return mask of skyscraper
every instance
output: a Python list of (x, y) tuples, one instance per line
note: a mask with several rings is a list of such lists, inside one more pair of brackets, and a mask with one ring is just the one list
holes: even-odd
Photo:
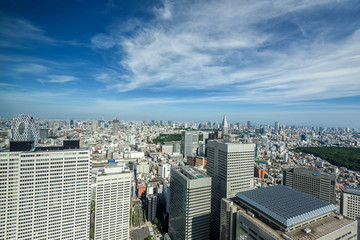
[(28, 142), (11, 142), (11, 149), (18, 149), (18, 151), (0, 152), (1, 171), (0, 180), (0, 223), (0, 238), (21, 240), (30, 239), (89, 239), (90, 217), (91, 173), (91, 163), (89, 150), (79, 149), (79, 141), (73, 141), (69, 143), (65, 141), (63, 146), (40, 147), (33, 149), (29, 148)]
[(279, 122), (275, 122), (274, 127), (275, 132), (279, 132), (280, 131), (280, 127)]
[(251, 127), (251, 122), (249, 121), (247, 121), (247, 128), (250, 129)]
[(201, 240), (205, 240), (209, 239), (210, 225), (211, 195), (210, 193), (211, 185), (211, 178), (201, 171), (189, 166), (185, 166), (183, 167), (176, 167), (171, 169), (170, 201), (169, 224), (169, 233), (172, 240), (188, 240), (192, 239)]
[(113, 135), (117, 135), (119, 129), (119, 125), (118, 127), (119, 123), (119, 121), (116, 117), (113, 121)]
[(95, 240), (110, 239), (129, 239), (130, 209), (130, 202), (131, 174), (128, 168), (121, 166), (116, 166), (114, 167), (110, 167), (104, 168), (103, 172), (96, 176), (96, 189), (95, 212), (95, 221), (94, 238)]
[(212, 201), (211, 214), (211, 229), (212, 233), (211, 236), (214, 240), (219, 238), (220, 219), (220, 206), (222, 198), (227, 198), (234, 197), (236, 193), (253, 188), (254, 159), (255, 144), (242, 144), (238, 142), (230, 142), (223, 140), (209, 140), (207, 146), (207, 173), (212, 179), (211, 197)]
[(222, 124), (222, 136), (227, 135), (228, 135), (230, 131), (229, 132), (229, 127), (226, 119), (226, 115), (224, 113), (224, 116)]
[(197, 154), (196, 153), (198, 146), (198, 133), (192, 132), (182, 131), (181, 150), (181, 152), (185, 158), (189, 156), (193, 156)]
[(12, 141), (33, 141), (35, 146), (37, 145), (39, 137), (39, 133), (35, 125), (34, 118), (29, 114), (21, 114), (16, 118), (15, 118), (13, 122), (12, 135)]
[(49, 136), (49, 131), (48, 130), (50, 129), (40, 129), (39, 131), (40, 135), (40, 139), (43, 140), (48, 138)]
[(283, 176), (284, 185), (312, 195), (320, 199), (328, 202), (336, 205), (336, 196), (335, 192), (336, 188), (336, 175), (329, 174), (321, 171), (315, 168), (301, 167), (297, 167), (299, 168), (295, 168), (285, 169)]

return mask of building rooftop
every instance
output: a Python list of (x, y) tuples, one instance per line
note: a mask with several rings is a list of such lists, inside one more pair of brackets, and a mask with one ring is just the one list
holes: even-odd
[[(353, 224), (354, 220), (350, 219), (351, 218), (344, 217), (339, 214), (335, 212), (330, 213), (330, 216), (320, 220), (294, 230), (286, 233), (280, 230), (277, 230), (271, 227), (256, 217), (252, 217), (252, 216), (248, 214), (246, 210), (237, 205), (238, 210), (241, 214), (243, 216), (254, 224), (258, 226), (266, 232), (275, 239), (283, 240), (286, 239), (297, 239), (304, 240), (313, 239), (317, 239), (339, 229), (340, 229), (350, 224)], [(310, 228), (312, 232), (308, 233), (304, 232), (304, 229)]]
[(360, 188), (356, 188), (346, 187), (347, 186), (341, 188), (342, 192), (349, 194), (357, 195), (360, 196)]
[(282, 185), (276, 185), (276, 186), (251, 190), (241, 192), (236, 194), (236, 197), (241, 200), (267, 215), (275, 221), (286, 227), (288, 227), (330, 212), (336, 210), (336, 206), (325, 201), (316, 198), (310, 195)]
[(209, 176), (207, 175), (202, 171), (193, 167), (187, 166), (185, 166), (178, 170), (184, 175), (188, 178), (191, 179), (209, 178)]

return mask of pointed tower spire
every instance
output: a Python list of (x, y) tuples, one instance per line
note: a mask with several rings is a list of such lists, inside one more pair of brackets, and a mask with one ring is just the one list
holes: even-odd
[(223, 137), (224, 135), (228, 135), (229, 133), (229, 129), (226, 117), (226, 115), (224, 112), (224, 116), (222, 124), (222, 133)]

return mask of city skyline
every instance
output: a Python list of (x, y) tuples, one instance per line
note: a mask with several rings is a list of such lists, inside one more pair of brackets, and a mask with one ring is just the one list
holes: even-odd
[(0, 82), (0, 117), (14, 117), (23, 112), (29, 112), (36, 118), (97, 119), (152, 120), (168, 119), (178, 121), (220, 121), (220, 116), (226, 111), (230, 123), (247, 121), (272, 124), (278, 120), (280, 124), (304, 126), (346, 127), (359, 128), (360, 102), (359, 66), (360, 62), (360, 19), (360, 4), (352, 1), (320, 1), (312, 2), (284, 1), (260, 2), (230, 1), (221, 2), (211, 1), (186, 2), (168, 1), (147, 2), (139, 1), (129, 3), (114, 1), (92, 3), (86, 2), (39, 1), (35, 2), (1, 1), (0, 6), (2, 16), (0, 20), (0, 63), (2, 67)]

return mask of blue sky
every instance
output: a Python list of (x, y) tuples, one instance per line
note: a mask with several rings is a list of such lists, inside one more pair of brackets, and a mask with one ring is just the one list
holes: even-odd
[(276, 121), (286, 124), (360, 128), (360, 1), (311, 0), (303, 1), (296, 0), (248, 1), (237, 0), (221, 1), (84, 1), (61, 0), (38, 1), (1, 0), (0, 7), (0, 117), (13, 117), (20, 113), (27, 112), (38, 118), (107, 119), (141, 120), (220, 121), (225, 111), (230, 122), (272, 123)]

